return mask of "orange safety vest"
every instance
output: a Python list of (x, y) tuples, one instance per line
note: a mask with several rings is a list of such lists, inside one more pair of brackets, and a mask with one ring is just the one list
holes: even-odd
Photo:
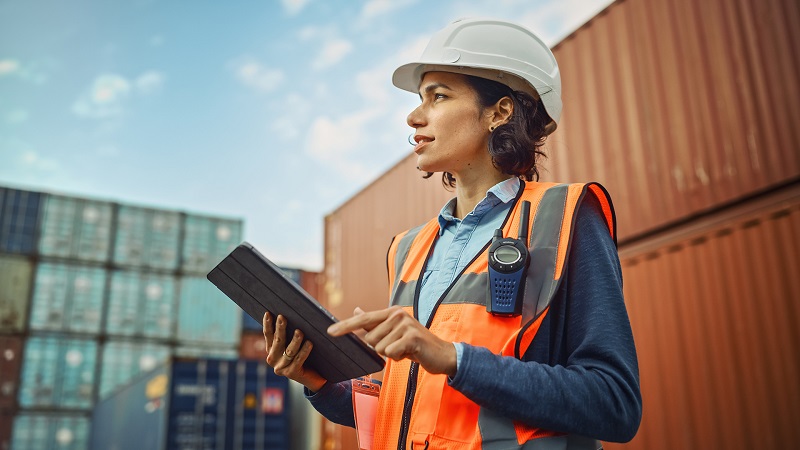
[[(505, 237), (517, 235), (522, 200), (530, 200), (533, 217), (529, 246), (531, 261), (527, 275), (522, 316), (512, 317), (495, 316), (487, 312), (486, 305), (489, 299), (488, 244), (457, 277), (437, 302), (426, 326), (442, 340), (484, 347), (499, 355), (522, 358), (535, 337), (559, 285), (565, 266), (578, 205), (588, 192), (598, 197), (613, 239), (616, 243), (614, 212), (610, 199), (604, 188), (598, 184), (529, 183), (524, 183), (503, 227)], [(429, 374), (418, 364), (406, 359), (398, 361), (389, 360), (385, 370), (376, 419), (373, 448), (383, 450), (404, 450), (587, 449), (600, 449), (600, 443), (593, 439), (564, 435), (507, 419), (475, 403), (448, 385), (446, 374)], [(418, 300), (421, 278), (439, 230), (438, 222), (435, 218), (426, 224), (398, 235), (391, 244), (388, 255), (388, 264), (391, 292), (391, 304), (401, 306), (410, 314), (414, 314)]]

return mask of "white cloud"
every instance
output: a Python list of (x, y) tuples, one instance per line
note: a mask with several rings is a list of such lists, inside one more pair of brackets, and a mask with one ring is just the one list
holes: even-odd
[(282, 71), (266, 67), (256, 60), (250, 57), (244, 57), (232, 63), (233, 70), (237, 78), (243, 84), (260, 92), (270, 92), (277, 88), (283, 81), (285, 77)]
[(38, 59), (28, 61), (24, 63), (14, 59), (0, 59), (0, 77), (5, 76), (15, 76), (24, 81), (38, 85), (44, 84), (48, 81), (51, 74), (59, 68), (59, 63), (51, 57), (46, 56)]
[(0, 62), (0, 76), (9, 75), (19, 70), (20, 66), (19, 62), (15, 60), (11, 59), (2, 59)]
[(290, 15), (295, 15), (299, 13), (309, 2), (309, 0), (280, 0), (283, 6), (285, 11)]
[(419, 0), (370, 0), (364, 4), (360, 14), (362, 22), (373, 19), (379, 16), (393, 12), (415, 4)]
[(43, 157), (33, 150), (25, 150), (20, 154), (19, 161), (26, 167), (38, 170), (51, 172), (59, 170), (60, 166), (55, 159)]
[(79, 116), (89, 118), (105, 118), (115, 116), (120, 114), (124, 111), (122, 107), (131, 90), (131, 83), (125, 78), (116, 74), (104, 74), (96, 77), (90, 88), (83, 94), (79, 97), (73, 105), (73, 112)]
[(408, 148), (407, 137), (411, 130), (406, 124), (405, 118), (417, 101), (414, 95), (401, 92), (391, 85), (391, 73), (398, 65), (417, 59), (427, 43), (428, 37), (419, 36), (409, 40), (409, 44), (373, 66), (355, 74), (353, 90), (362, 100), (362, 108), (351, 113), (335, 118), (324, 115), (316, 117), (310, 125), (305, 147), (306, 153), (319, 163), (326, 165), (346, 178), (367, 181), (376, 175), (376, 168), (363, 161), (376, 161), (371, 155), (375, 147), (386, 148), (388, 152), (402, 152)]
[(318, 70), (327, 68), (339, 62), (348, 54), (353, 50), (353, 44), (348, 40), (337, 38), (325, 42), (320, 52), (312, 63), (312, 67)]
[(322, 32), (321, 28), (314, 26), (310, 25), (302, 28), (298, 31), (297, 35), (299, 39), (303, 41), (307, 41), (315, 37), (319, 36)]
[(139, 92), (145, 94), (150, 94), (156, 92), (163, 86), (165, 78), (164, 74), (158, 71), (150, 70), (142, 74), (135, 80), (134, 84)]
[(367, 125), (383, 114), (379, 109), (367, 108), (344, 116), (337, 119), (332, 119), (326, 116), (317, 117), (313, 122), (310, 127), (305, 149), (307, 154), (319, 163), (327, 165), (341, 175), (349, 180), (358, 181), (367, 181), (374, 175), (374, 171), (354, 158), (350, 158), (358, 149), (363, 147), (367, 141)]
[(21, 109), (16, 109), (9, 112), (5, 115), (5, 122), (10, 125), (14, 125), (24, 123), (29, 119), (30, 115), (28, 111)]
[(285, 141), (291, 141), (299, 137), (305, 124), (305, 119), (308, 115), (311, 109), (311, 105), (306, 99), (295, 93), (292, 93), (285, 96), (284, 98), (272, 105), (275, 118), (270, 121), (270, 131), (279, 138)]

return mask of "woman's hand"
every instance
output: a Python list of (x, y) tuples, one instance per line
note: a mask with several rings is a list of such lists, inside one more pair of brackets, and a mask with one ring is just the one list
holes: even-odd
[(398, 360), (406, 358), (418, 363), (429, 373), (440, 374), (446, 374), (452, 377), (456, 372), (457, 358), (454, 345), (437, 337), (413, 317), (406, 313), (402, 308), (396, 306), (386, 309), (366, 313), (357, 307), (353, 317), (337, 323), (328, 328), (328, 333), (334, 336), (340, 336), (363, 328), (367, 332), (363, 339), (375, 349), (378, 353), (394, 360)]
[(263, 333), (265, 338), (267, 353), (266, 361), (274, 370), (275, 374), (283, 376), (302, 384), (312, 392), (319, 391), (327, 381), (315, 371), (305, 368), (304, 363), (312, 350), (313, 344), (309, 341), (304, 341), (303, 333), (299, 329), (295, 331), (291, 341), (286, 345), (286, 319), (280, 314), (275, 321), (267, 311), (262, 319)]

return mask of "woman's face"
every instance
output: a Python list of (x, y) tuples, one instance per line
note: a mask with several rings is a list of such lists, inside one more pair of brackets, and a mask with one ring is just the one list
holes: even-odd
[(488, 151), (489, 128), (491, 124), (491, 114), (485, 114), (479, 103), (477, 94), (466, 81), (463, 75), (445, 72), (429, 72), (424, 75), (419, 88), (421, 104), (408, 115), (407, 123), (415, 129), (415, 152), (418, 156), (417, 163), (419, 170), (430, 172), (450, 172), (458, 179), (460, 175), (468, 175), (468, 172), (493, 168)]

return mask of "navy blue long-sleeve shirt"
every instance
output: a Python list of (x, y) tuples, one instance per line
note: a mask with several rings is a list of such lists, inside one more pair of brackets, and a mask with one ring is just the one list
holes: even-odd
[[(482, 347), (464, 344), (456, 375), (450, 381), (450, 385), (478, 404), (513, 419), (544, 429), (617, 442), (630, 441), (638, 429), (642, 409), (637, 360), (631, 329), (623, 299), (621, 268), (614, 243), (610, 236), (598, 202), (592, 195), (588, 195), (579, 208), (565, 276), (535, 338), (522, 360), (497, 355)], [(306, 393), (313, 406), (329, 420), (347, 426), (354, 426), (350, 382), (326, 384), (318, 393)]]

